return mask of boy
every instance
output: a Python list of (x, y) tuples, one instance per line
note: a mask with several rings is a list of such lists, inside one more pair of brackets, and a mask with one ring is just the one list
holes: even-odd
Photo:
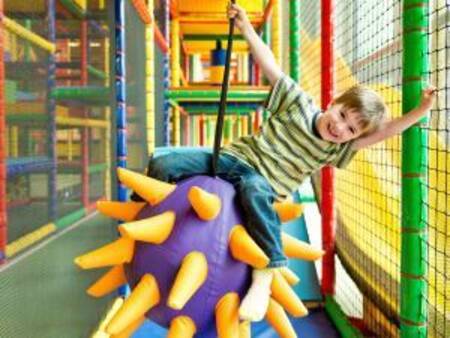
[[(245, 320), (254, 321), (262, 320), (267, 310), (273, 270), (288, 265), (281, 246), (281, 222), (272, 206), (274, 200), (290, 195), (306, 177), (327, 164), (344, 168), (358, 150), (400, 133), (418, 121), (431, 108), (434, 98), (434, 87), (424, 90), (421, 105), (400, 118), (385, 122), (384, 117), (386, 108), (380, 97), (371, 90), (357, 86), (350, 89), (335, 99), (325, 113), (315, 107), (308, 95), (300, 90), (293, 80), (284, 75), (276, 62), (272, 53), (259, 37), (250, 23), (244, 10), (239, 5), (229, 5), (228, 16), (235, 19), (235, 23), (248, 43), (254, 59), (260, 66), (262, 71), (272, 86), (266, 108), (271, 112), (271, 116), (257, 134), (243, 137), (223, 148), (219, 157), (216, 175), (233, 184), (243, 209), (247, 231), (270, 258), (270, 263), (266, 269), (254, 270), (252, 284), (239, 309), (240, 317)], [(195, 175), (208, 174), (211, 166), (211, 152), (194, 151), (193, 152), (161, 156), (150, 160), (147, 175), (161, 180), (173, 182)]]

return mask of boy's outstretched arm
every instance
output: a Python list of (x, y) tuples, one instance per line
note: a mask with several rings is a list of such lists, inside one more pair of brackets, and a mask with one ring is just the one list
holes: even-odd
[(436, 94), (436, 88), (431, 86), (423, 90), (421, 102), (419, 106), (406, 114), (398, 118), (384, 122), (380, 126), (377, 130), (356, 140), (353, 144), (353, 149), (358, 150), (382, 141), (388, 138), (401, 133), (421, 119), (432, 107)]
[(258, 35), (250, 22), (244, 9), (236, 4), (229, 4), (228, 9), (228, 18), (235, 18), (235, 24), (240, 30), (243, 36), (248, 43), (253, 57), (256, 62), (260, 66), (263, 73), (267, 78), (270, 84), (274, 85), (283, 74), (281, 68), (277, 63), (273, 54), (269, 47), (266, 45)]

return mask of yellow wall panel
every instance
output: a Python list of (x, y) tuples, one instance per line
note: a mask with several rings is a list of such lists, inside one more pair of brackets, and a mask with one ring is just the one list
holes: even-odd
[[(227, 0), (179, 0), (177, 6), (180, 13), (185, 12), (197, 12), (201, 13), (210, 12), (224, 12), (226, 8), (229, 1)], [(239, 0), (238, 4), (246, 9), (247, 12), (261, 12), (264, 8), (262, 0)]]

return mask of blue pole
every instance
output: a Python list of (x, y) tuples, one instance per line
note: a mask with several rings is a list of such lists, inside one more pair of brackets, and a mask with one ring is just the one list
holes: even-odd
[[(55, 78), (56, 68), (56, 62), (54, 54), (50, 53), (48, 60), (47, 96), (47, 111), (49, 115), (48, 128), (48, 156), (52, 163), (48, 177), (48, 192), (49, 196), (48, 211), (49, 220), (55, 220), (57, 215), (57, 189), (56, 185), (57, 167), (56, 140), (56, 101), (50, 95), (56, 84)], [(48, 8), (48, 38), (50, 42), (55, 43), (56, 41), (56, 5), (55, 0), (48, 0), (47, 4)]]
[[(117, 145), (117, 166), (125, 168), (127, 165), (127, 138), (126, 105), (126, 69), (125, 32), (125, 13), (124, 0), (115, 0), (115, 66), (116, 108)], [(119, 182), (118, 189), (118, 201), (127, 201), (127, 188)]]
[[(127, 131), (126, 108), (126, 60), (125, 27), (125, 0), (115, 0), (114, 4), (115, 26), (115, 79), (116, 101), (116, 112), (117, 148), (116, 146), (117, 164), (118, 167), (126, 168), (127, 164)], [(128, 196), (126, 187), (118, 181), (118, 201), (126, 201)], [(119, 295), (124, 296), (129, 293), (129, 286), (124, 286), (118, 289)]]

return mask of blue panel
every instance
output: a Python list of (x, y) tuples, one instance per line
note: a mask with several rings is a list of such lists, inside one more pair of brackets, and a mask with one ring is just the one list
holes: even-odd
[[(314, 262), (310, 262), (299, 260), (290, 260), (289, 267), (300, 277), (301, 281), (293, 288), (303, 301), (322, 301), (322, 297), (317, 274), (314, 264)], [(304, 217), (299, 218), (283, 225), (283, 230), (297, 238), (308, 243), (310, 242), (305, 222)], [(294, 195), (294, 201), (296, 202), (300, 201), (300, 197), (297, 192)]]

